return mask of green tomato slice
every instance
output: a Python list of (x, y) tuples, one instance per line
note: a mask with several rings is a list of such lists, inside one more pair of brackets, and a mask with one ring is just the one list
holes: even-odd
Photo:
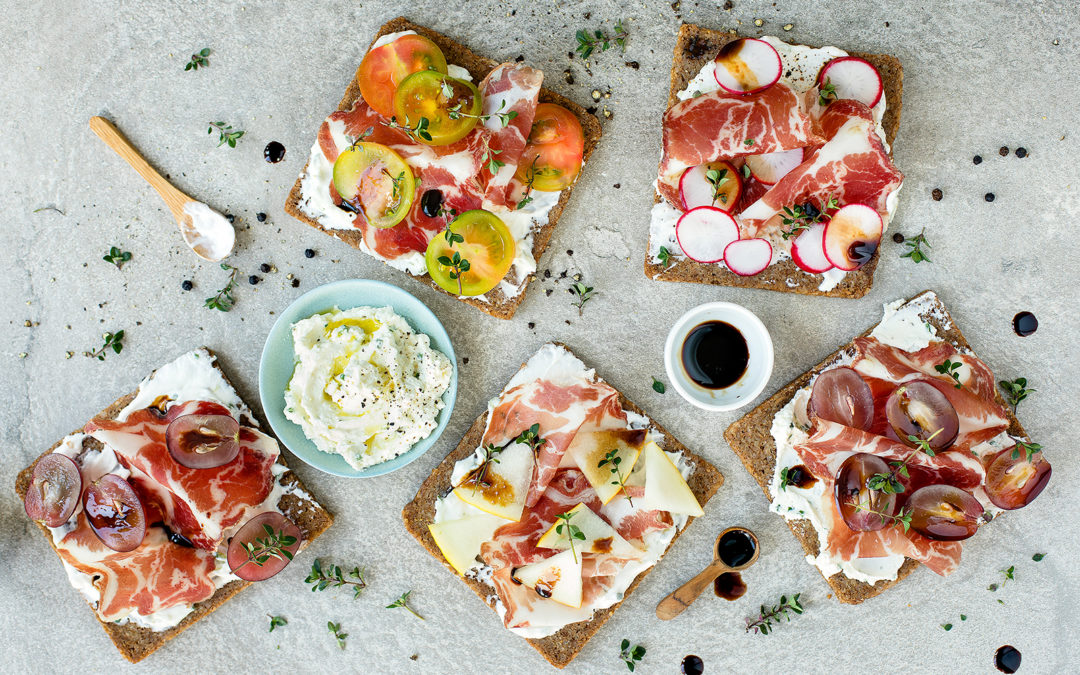
[[(455, 295), (476, 296), (490, 291), (506, 276), (512, 264), (516, 251), (516, 242), (504, 222), (490, 211), (476, 209), (464, 212), (452, 221), (447, 230), (440, 233), (430, 241), (426, 253), (426, 262), (428, 273), (441, 288)], [(453, 241), (446, 234), (450, 231)]]
[(342, 152), (335, 162), (333, 170), (334, 186), (344, 202), (363, 215), (370, 225), (381, 228), (390, 228), (401, 222), (408, 214), (415, 197), (416, 185), (414, 174), (402, 157), (385, 145), (359, 141)]

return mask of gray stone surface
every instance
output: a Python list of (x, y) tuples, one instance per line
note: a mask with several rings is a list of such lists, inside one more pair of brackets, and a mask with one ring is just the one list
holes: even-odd
[[(521, 362), (546, 340), (562, 340), (690, 446), (722, 468), (728, 481), (701, 518), (567, 671), (624, 673), (616, 652), (623, 637), (648, 646), (639, 672), (675, 672), (684, 654), (702, 655), (709, 672), (957, 672), (991, 672), (994, 649), (1009, 642), (1023, 651), (1023, 673), (1074, 670), (1077, 531), (1075, 412), (1080, 371), (1069, 347), (1080, 328), (1076, 316), (1078, 188), (1077, 19), (1075, 2), (851, 3), (737, 1), (725, 12), (714, 3), (619, 2), (467, 3), (313, 2), (263, 3), (100, 2), (31, 3), (0, 1), (0, 181), (6, 194), (0, 250), (4, 292), (0, 298), (0, 420), (4, 461), (0, 469), (0, 670), (11, 672), (132, 671), (111, 646), (10, 490), (16, 473), (37, 454), (136, 383), (147, 371), (197, 344), (216, 348), (246, 399), (257, 406), (257, 361), (275, 313), (308, 288), (346, 277), (376, 278), (400, 285), (434, 308), (464, 358), (457, 409), (445, 435), (425, 457), (395, 474), (372, 480), (339, 480), (292, 461), (312, 490), (337, 514), (337, 525), (279, 578), (251, 589), (141, 664), (142, 672), (225, 671), (547, 672), (548, 666), (404, 532), (399, 510)], [(1026, 376), (1038, 392), (1021, 406), (1022, 420), (1055, 465), (1055, 479), (1035, 505), (998, 521), (967, 543), (959, 572), (944, 580), (923, 569), (896, 589), (859, 607), (839, 605), (720, 437), (738, 414), (702, 414), (675, 395), (653, 393), (651, 376), (664, 376), (661, 351), (668, 327), (684, 310), (707, 300), (735, 300), (759, 314), (775, 335), (777, 361), (768, 394), (876, 320), (883, 301), (937, 289), (980, 355), (1003, 377)], [(429, 289), (285, 216), (281, 203), (305, 160), (318, 122), (334, 107), (374, 30), (401, 13), (496, 58), (525, 60), (544, 69), (552, 88), (586, 104), (593, 88), (611, 92), (605, 135), (539, 268), (581, 274), (599, 293), (579, 318), (562, 282), (537, 281), (513, 322), (497, 321)], [(871, 295), (856, 301), (652, 282), (641, 271), (672, 47), (679, 20), (897, 55), (905, 66), (904, 114), (894, 159), (907, 176), (894, 229), (911, 235), (925, 227), (934, 263), (914, 265), (888, 240)], [(226, 315), (201, 306), (223, 282), (224, 272), (188, 253), (158, 197), (88, 130), (87, 120), (106, 114), (182, 189), (239, 218), (238, 250), (229, 262), (264, 279), (257, 287), (240, 284), (235, 309)], [(753, 527), (764, 546), (744, 599), (733, 603), (707, 596), (673, 623), (654, 619), (655, 602), (706, 564), (715, 533), (732, 523)], [(360, 600), (332, 592), (314, 595), (301, 583), (313, 555), (367, 567), (372, 584)], [(600, 53), (587, 74), (580, 59), (568, 60), (576, 28), (611, 26), (622, 17), (631, 34), (626, 54)], [(757, 605), (799, 591), (808, 611), (769, 637), (745, 635), (741, 624)], [(81, 356), (103, 331), (127, 330), (126, 349), (102, 362)], [(221, 119), (247, 131), (236, 149), (216, 148), (205, 122)], [(1043, 325), (1026, 340), (1013, 335), (1009, 320), (1019, 310), (1033, 310)], [(383, 606), (409, 588), (425, 622)], [(207, 45), (213, 50), (208, 69), (184, 73), (188, 53)], [(111, 244), (135, 255), (121, 272), (100, 259)], [(283, 164), (264, 164), (261, 148), (272, 139), (288, 146)], [(351, 637), (340, 652), (324, 626), (338, 620)], [(985, 589), (1011, 564), (1017, 577), (994, 594)], [(290, 624), (268, 635), (266, 613), (286, 615)], [(1028, 148), (1027, 159), (997, 155), (1001, 145)], [(276, 273), (258, 273), (263, 261), (277, 265)]]

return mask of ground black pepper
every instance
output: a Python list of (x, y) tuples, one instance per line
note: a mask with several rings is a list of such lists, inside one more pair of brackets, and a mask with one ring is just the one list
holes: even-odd
[(1008, 155), (1010, 151), (1008, 147), (1006, 146), (1002, 146), (999, 150), (999, 154), (1004, 157)]
[(941, 189), (935, 188), (932, 192), (932, 197), (934, 201), (941, 201), (943, 197), (943, 193)]
[(267, 217), (265, 213), (261, 212), (260, 212), (256, 214), (256, 218), (258, 222), (265, 222)]

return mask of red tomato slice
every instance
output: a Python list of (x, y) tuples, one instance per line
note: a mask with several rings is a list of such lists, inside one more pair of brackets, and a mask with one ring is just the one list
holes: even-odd
[(448, 72), (445, 58), (439, 47), (434, 42), (420, 35), (410, 34), (399, 37), (392, 42), (368, 51), (357, 70), (355, 78), (362, 96), (369, 106), (387, 118), (394, 115), (393, 96), (399, 84), (408, 76), (421, 70), (433, 70), (444, 74)]
[(559, 191), (573, 184), (582, 166), (584, 147), (584, 134), (576, 115), (562, 106), (550, 103), (541, 103), (537, 107), (528, 143), (518, 164), (516, 176), (518, 180), (538, 191)]

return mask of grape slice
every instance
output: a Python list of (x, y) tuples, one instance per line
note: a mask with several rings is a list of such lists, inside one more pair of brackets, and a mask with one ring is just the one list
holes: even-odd
[(913, 448), (920, 446), (910, 438), (925, 441), (935, 453), (949, 448), (956, 440), (959, 429), (959, 420), (955, 408), (941, 391), (927, 381), (913, 381), (901, 384), (890, 395), (886, 403), (886, 417), (901, 443)]
[(1032, 502), (1045, 488), (1051, 476), (1051, 466), (1040, 451), (1029, 456), (1015, 445), (1000, 452), (991, 462), (987, 470), (985, 486), (988, 497), (996, 506), (1008, 510), (1020, 509)]
[(141, 501), (128, 481), (114, 474), (107, 474), (92, 483), (86, 489), (83, 501), (88, 521), (93, 531), (106, 546), (118, 552), (129, 552), (139, 547), (145, 537), (147, 525), (145, 512)]
[(911, 514), (911, 528), (931, 539), (947, 541), (956, 541), (968, 538), (977, 532), (984, 509), (971, 493), (951, 485), (931, 485), (916, 490), (909, 499), (905, 507)]
[(24, 507), (28, 516), (33, 520), (41, 522), (50, 527), (58, 527), (67, 521), (74, 512), (82, 492), (82, 477), (78, 465), (68, 456), (58, 453), (50, 453), (37, 461), (33, 468), (30, 485), (27, 489), (24, 500)]
[(877, 531), (891, 524), (890, 519), (879, 514), (886, 516), (894, 515), (897, 495), (867, 488), (867, 482), (874, 474), (890, 472), (890, 466), (880, 457), (867, 453), (854, 453), (843, 462), (837, 473), (834, 488), (834, 500), (839, 513), (847, 526), (854, 531)]
[(287, 566), (302, 544), (302, 535), (298, 527), (283, 515), (275, 511), (269, 511), (257, 515), (244, 524), (231, 539), (228, 547), (227, 560), (233, 574), (247, 581), (262, 581), (275, 575)]
[(178, 417), (171, 422), (166, 431), (166, 442), (170, 455), (180, 464), (186, 467), (196, 469), (214, 468), (231, 462), (239, 453), (239, 423), (230, 415), (189, 414)]
[(843, 366), (821, 372), (812, 389), (809, 406), (810, 415), (860, 430), (869, 430), (872, 424), (874, 410), (872, 393), (869, 386), (856, 371), (849, 367)]

